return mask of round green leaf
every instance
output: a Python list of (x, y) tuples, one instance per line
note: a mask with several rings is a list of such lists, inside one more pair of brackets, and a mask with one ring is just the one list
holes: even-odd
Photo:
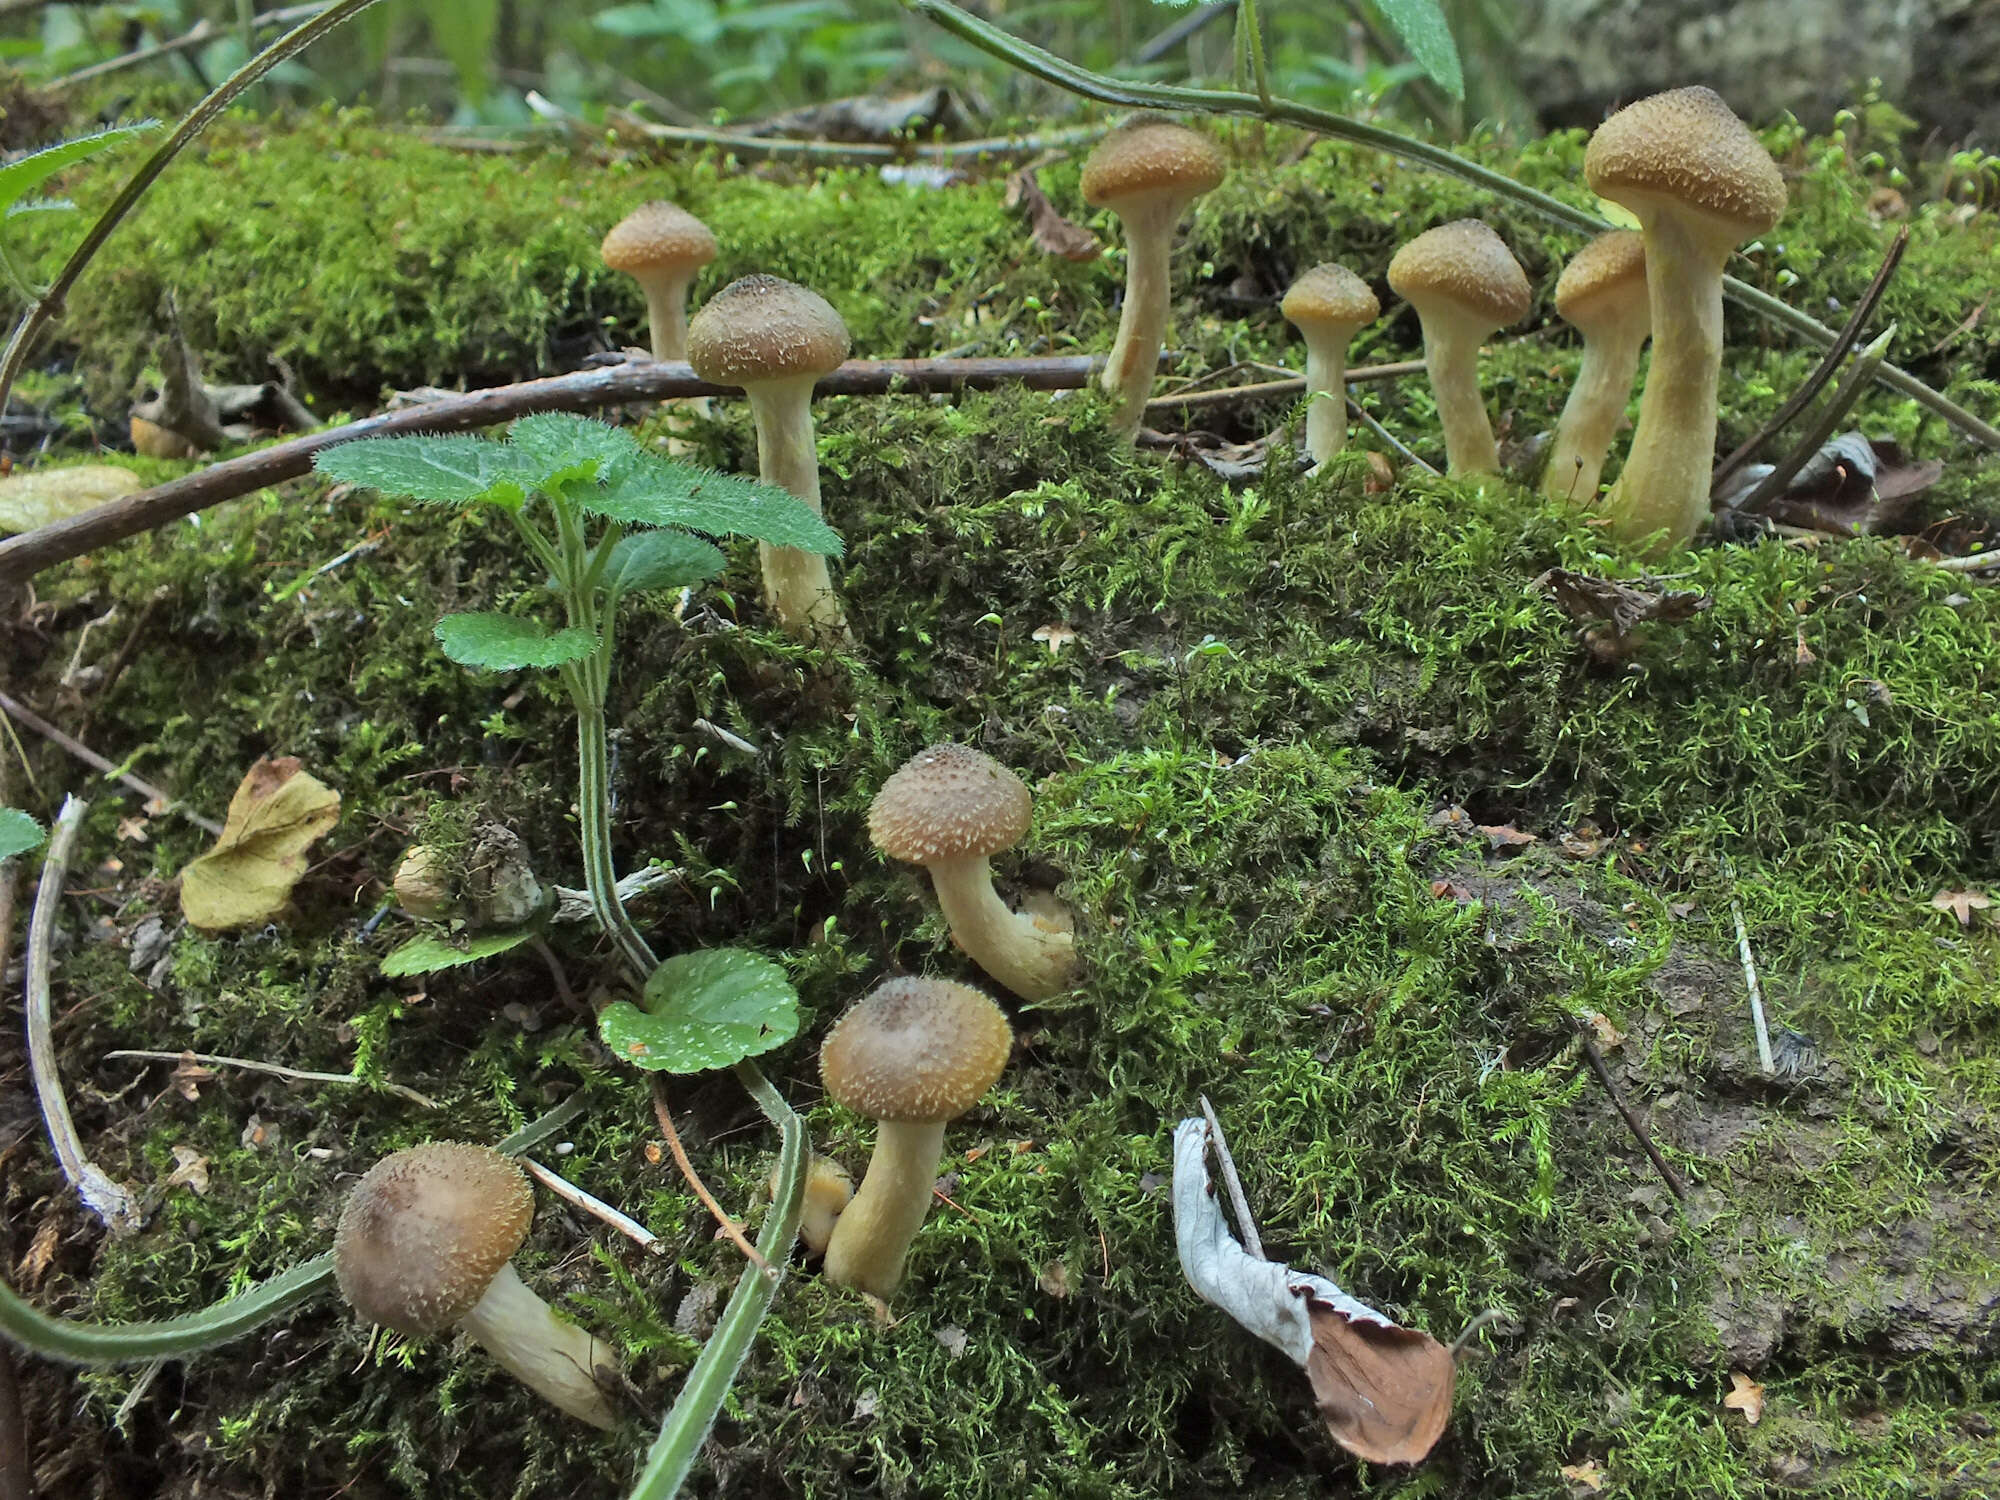
[(791, 1040), (798, 1030), (797, 995), (781, 966), (759, 955), (738, 949), (712, 949), (681, 955), (664, 961), (649, 978), (641, 1005), (615, 1001), (598, 1017), (601, 1040), (621, 1059), (644, 1070), (687, 1073), (723, 1068)]

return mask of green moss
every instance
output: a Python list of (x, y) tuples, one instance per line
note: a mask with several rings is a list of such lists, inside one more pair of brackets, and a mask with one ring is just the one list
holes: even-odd
[[(1595, 1459), (1630, 1496), (1945, 1493), (2000, 1399), (1990, 1360), (2000, 937), (1932, 907), (1933, 894), (2000, 883), (2000, 600), (1875, 541), (1715, 546), (1659, 565), (1711, 606), (1606, 666), (1534, 581), (1551, 565), (1630, 576), (1589, 526), (1509, 485), (1410, 480), (1376, 494), (1358, 457), (1308, 481), (1277, 470), (1244, 487), (1108, 440), (1094, 397), (1017, 393), (823, 402), (822, 457), (857, 649), (835, 663), (767, 631), (746, 548), (720, 588), (634, 606), (615, 692), (619, 863), (668, 859), (680, 877), (635, 908), (664, 950), (737, 942), (788, 955), (813, 1036), (870, 982), (901, 969), (965, 975), (920, 873), (884, 865), (865, 843), (866, 803), (900, 759), (934, 738), (980, 742), (1036, 783), (1037, 830), (1002, 878), (1057, 886), (1077, 914), (1087, 985), (1021, 1014), (1017, 1066), (951, 1138), (949, 1196), (919, 1238), (893, 1327), (804, 1273), (782, 1295), (709, 1457), (704, 1491), (832, 1496), (1561, 1495), (1560, 1466)], [(545, 878), (575, 885), (571, 725), (544, 682), (463, 673), (434, 649), (438, 614), (510, 601), (529, 575), (484, 522), (295, 484), (45, 576), (19, 675), (51, 703), (87, 619), (151, 607), (144, 645), (93, 703), (96, 747), (211, 811), (259, 753), (295, 753), (344, 794), (343, 815), (276, 931), (177, 939), (157, 992), (105, 941), (65, 956), (63, 1044), (84, 1130), (109, 1171), (157, 1189), (186, 1147), (209, 1158), (210, 1193), (166, 1190), (145, 1233), (57, 1263), (39, 1294), (51, 1305), (112, 1318), (182, 1310), (326, 1246), (346, 1176), (417, 1138), (495, 1139), (579, 1086), (591, 1105), (559, 1170), (665, 1237), (653, 1258), (546, 1199), (523, 1264), (531, 1282), (626, 1345), (646, 1415), (610, 1439), (559, 1425), (480, 1357), (442, 1340), (375, 1348), (329, 1305), (189, 1366), (183, 1393), (142, 1397), (155, 1451), (110, 1429), (131, 1375), (92, 1377), (79, 1452), (214, 1486), (451, 1497), (595, 1492), (624, 1484), (692, 1349), (673, 1313), (739, 1265), (653, 1143), (651, 1113), (526, 951), (411, 986), (376, 972), (402, 921), (368, 922), (412, 833), (474, 807), (520, 831)], [(769, 265), (828, 291), (870, 353), (1089, 347), (1106, 336), (1119, 267), (1034, 260), (992, 181), (923, 194), (854, 173), (765, 177), (452, 156), (344, 116), (283, 136), (235, 124), (150, 209), (195, 339), (214, 366), (283, 351), (322, 392), (535, 366), (612, 310), (632, 337), (637, 296), (592, 268), (595, 235), (629, 201), (670, 191), (710, 217), (738, 269)], [(1326, 1443), (1301, 1376), (1186, 1292), (1165, 1211), (1166, 1130), (1206, 1092), (1226, 1121), (1270, 1250), (1447, 1339), (1488, 1308), (1445, 1449), (1417, 1474), (1358, 1471)], [(1283, 353), (1284, 329), (1226, 288), (1338, 253), (1372, 276), (1407, 232), (1479, 205), (1460, 189), (1320, 144), (1294, 169), (1247, 164), (1196, 216), (1180, 326), (1206, 365)], [(1800, 218), (1752, 266), (1844, 302), (1867, 280), (1883, 231), (1853, 215), (1868, 183), (1827, 142), (1783, 141)], [(134, 844), (107, 794), (88, 825), (85, 863), (122, 859), (77, 900), (129, 933), (206, 836), (165, 814)], [(1992, 230), (1922, 201), (1895, 311), (1915, 349), (1951, 333)], [(770, 1143), (729, 1079), (675, 1082), (681, 1131), (723, 1203), (755, 1216)], [(118, 1045), (252, 1056), (421, 1090), (435, 1112), (374, 1086), (295, 1085), (226, 1070), (186, 1094), (100, 1057)], [(1694, 1191), (1680, 1212), (1581, 1065), (1571, 1018), (1592, 1011), (1624, 1035), (1610, 1066)], [(1491, 381), (1525, 433), (1560, 406), (1571, 356), (1539, 332), (1495, 351)], [(1755, 424), (1811, 363), (1740, 324), (1724, 437)], [(70, 332), (95, 363), (158, 293), (113, 258), (79, 288)], [(1798, 1078), (1764, 1079), (1748, 1031), (1732, 903), (1739, 903), (1774, 1023), (1811, 1041)], [(1862, 419), (1952, 461), (1947, 504), (1991, 507), (1992, 474), (1906, 403), (1871, 395)], [(820, 1147), (859, 1167), (871, 1127), (820, 1099), (810, 1040), (772, 1059)], [(1570, 194), (1579, 139), (1561, 135), (1517, 157), (1523, 177)], [(610, 971), (587, 931), (555, 928), (552, 951), (579, 994)], [(1416, 382), (1366, 394), (1391, 428), (1434, 447)], [(1930, 373), (1975, 395), (1992, 334), (1965, 330)], [(746, 464), (748, 423), (729, 405), (695, 435), (711, 462)], [(1772, 1406), (1756, 1430), (1718, 1405), (1733, 1367), (1757, 1372)], [(1538, 276), (1568, 240), (1502, 218)], [(340, 265), (260, 281), (307, 238)], [(281, 235), (255, 205), (296, 181), (301, 205)], [(1476, 824), (1539, 834), (1525, 854), (1494, 854)], [(1389, 320), (1366, 357), (1408, 354), (1415, 329)], [(336, 291), (301, 324), (274, 287)], [(1073, 162), (1044, 173), (1057, 203), (1074, 204)], [(326, 203), (392, 232), (339, 234)], [(44, 789), (75, 772), (38, 751)]]

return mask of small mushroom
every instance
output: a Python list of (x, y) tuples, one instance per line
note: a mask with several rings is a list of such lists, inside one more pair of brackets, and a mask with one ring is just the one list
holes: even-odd
[(703, 222), (672, 202), (656, 201), (641, 205), (610, 230), (601, 243), (601, 256), (607, 268), (629, 274), (640, 284), (646, 300), (652, 351), (657, 361), (686, 360), (688, 326), (685, 312), (688, 288), (701, 269), (716, 258), (718, 247), (713, 234)]
[[(802, 286), (770, 275), (752, 275), (731, 283), (702, 307), (690, 324), (686, 356), (698, 376), (711, 383), (743, 387), (749, 401), (757, 436), (761, 479), (791, 492), (817, 513), (823, 509), (810, 400), (815, 383), (846, 360), (850, 346), (848, 331), (837, 313), (822, 297)], [(759, 544), (766, 597), (782, 628), (794, 634), (847, 637), (845, 621), (824, 557), (803, 550)]]
[(1696, 85), (1641, 99), (1610, 116), (1594, 133), (1585, 152), (1584, 172), (1594, 192), (1631, 210), (1641, 222), (1654, 344), (1629, 456), (1601, 507), (1614, 537), (1630, 543), (1661, 533), (1669, 546), (1690, 539), (1708, 513), (1717, 421), (1717, 395), (1723, 338), (1722, 277), (1728, 258), (1742, 242), (1774, 227), (1787, 205), (1782, 174), (1755, 136), (1713, 90)]
[(1306, 383), (1307, 397), (1306, 448), (1316, 467), (1343, 447), (1347, 431), (1345, 380), (1347, 349), (1356, 332), (1379, 315), (1381, 305), (1373, 292), (1361, 278), (1340, 265), (1322, 262), (1302, 274), (1294, 282), (1279, 305), (1282, 313), (1300, 332), (1307, 346)]
[(1127, 281), (1119, 325), (1100, 383), (1116, 403), (1114, 425), (1125, 438), (1136, 436), (1157, 368), (1169, 312), (1171, 247), (1177, 222), (1193, 199), (1218, 187), (1226, 171), (1222, 154), (1208, 138), (1184, 126), (1161, 121), (1143, 121), (1120, 128), (1098, 144), (1084, 163), (1080, 186), (1087, 204), (1109, 208), (1122, 221), (1127, 237)]
[(1422, 328), (1426, 363), (1445, 439), (1448, 470), (1453, 475), (1499, 471), (1497, 447), (1478, 384), (1478, 351), (1487, 336), (1527, 315), (1533, 297), (1524, 273), (1497, 234), (1479, 220), (1461, 219), (1435, 227), (1405, 244), (1392, 259), (1388, 271), (1389, 286), (1416, 309)]
[[(815, 1255), (824, 1255), (837, 1220), (854, 1197), (852, 1177), (842, 1166), (828, 1158), (813, 1154), (808, 1162), (798, 1234), (808, 1251)], [(767, 1183), (767, 1191), (775, 1198), (778, 1188), (778, 1168), (774, 1165)]]
[(1007, 1063), (1014, 1037), (1006, 1016), (988, 996), (970, 987), (943, 980), (901, 978), (883, 983), (842, 1016), (821, 1046), (823, 1086), (836, 1102), (878, 1121), (877, 1145), (858, 1192), (835, 1221), (826, 1251), (825, 1272), (830, 1280), (886, 1300), (901, 1282), (907, 1250), (927, 1214), (942, 1151), (946, 1123), (967, 1111), (996, 1081)]
[(1032, 817), (1032, 793), (1017, 776), (988, 755), (956, 744), (937, 744), (917, 753), (886, 781), (869, 807), (869, 831), (875, 847), (888, 857), (927, 867), (953, 939), (986, 973), (1024, 1000), (1043, 1000), (1067, 987), (1075, 971), (1074, 942), (1065, 911), (1051, 897), (1038, 901), (1039, 912), (1018, 913), (1008, 907), (993, 888), (989, 857), (1016, 844), (1027, 833)]
[(1572, 258), (1557, 281), (1554, 296), (1555, 311), (1582, 333), (1584, 349), (1575, 384), (1556, 427), (1542, 486), (1544, 493), (1590, 506), (1595, 504), (1602, 469), (1614, 434), (1626, 408), (1641, 352), (1651, 327), (1642, 236), (1620, 229), (1596, 237)]
[(515, 1377), (569, 1414), (600, 1428), (612, 1428), (616, 1417), (600, 1386), (599, 1370), (616, 1371), (610, 1347), (556, 1313), (523, 1283), (510, 1262), (533, 1218), (533, 1192), (518, 1165), (486, 1147), (439, 1141), (401, 1150), (379, 1161), (359, 1180), (343, 1207), (335, 1239), (335, 1276), (343, 1296), (362, 1318), (408, 1335), (429, 1335), (455, 1326), (463, 1329)]

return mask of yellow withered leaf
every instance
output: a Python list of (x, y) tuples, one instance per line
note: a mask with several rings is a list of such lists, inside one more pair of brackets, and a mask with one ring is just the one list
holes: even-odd
[(305, 850), (333, 827), (339, 817), (340, 795), (301, 769), (298, 758), (261, 759), (250, 769), (231, 801), (223, 832), (213, 848), (188, 865), (182, 874), (181, 897), (183, 912), (190, 925), (206, 931), (220, 931), (267, 922), (283, 910), (306, 867)]

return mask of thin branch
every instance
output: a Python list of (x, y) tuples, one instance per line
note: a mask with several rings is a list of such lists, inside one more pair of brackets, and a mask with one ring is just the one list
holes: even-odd
[(1937, 559), (1933, 565), (1947, 571), (1968, 573), (2000, 566), (2000, 549), (1973, 554)]
[(1736, 509), (1751, 513), (1781, 495), (1803, 467), (1835, 433), (1874, 374), (1897, 328), (1893, 324), (1856, 356), (1837, 389), (1809, 429), (1780, 463), (1745, 496)]
[(1168, 53), (1188, 42), (1199, 32), (1217, 20), (1233, 15), (1237, 7), (1237, 0), (1212, 0), (1178, 20), (1143, 44), (1132, 56), (1131, 65), (1145, 65), (1158, 61)]
[(772, 1274), (769, 1262), (744, 1236), (740, 1227), (727, 1214), (706, 1187), (687, 1156), (671, 1119), (664, 1082), (657, 1073), (651, 1075), (651, 1098), (656, 1118), (676, 1163), (689, 1185), (709, 1211), (725, 1234), (751, 1264), (767, 1275)]
[[(1298, 396), (1306, 390), (1304, 376), (1293, 376), (1282, 379), (1217, 389), (1189, 389), (1184, 392), (1151, 398), (1146, 403), (1147, 412), (1208, 409), (1267, 399)], [(1425, 371), (1424, 361), (1416, 360), (1352, 368), (1345, 373), (1346, 384), (1356, 384), (1391, 380)]]
[(1215, 1154), (1219, 1172), (1230, 1200), (1244, 1249), (1256, 1260), (1266, 1260), (1261, 1240), (1218, 1118), (1208, 1098), (1204, 1094), (1199, 1101), (1207, 1122), (1209, 1143)]
[[(687, 365), (634, 359), (600, 368), (467, 393), (312, 433), (256, 451), (0, 542), (0, 595), (45, 568), (220, 503), (305, 474), (320, 450), (357, 438), (472, 430), (543, 411), (589, 411), (615, 405), (697, 395), (736, 395), (738, 389), (701, 382)], [(1102, 368), (1102, 359), (1081, 357), (848, 361), (814, 387), (819, 395), (871, 395), (898, 392), (933, 393), (1016, 384), (1039, 390), (1076, 389), (1089, 385)]]
[[(27, 1430), (21, 1407), (11, 1348), (0, 1342), (0, 1500), (33, 1500), (32, 1475)], [(16, 859), (0, 857), (0, 975), (7, 973), (11, 956), (16, 893)], [(5, 758), (0, 755), (0, 806), (10, 801), (10, 778)]]
[(665, 1254), (664, 1242), (632, 1218), (571, 1183), (537, 1161), (524, 1156), (519, 1160), (528, 1173), (560, 1198), (611, 1227), (637, 1244), (649, 1254)]
[(1644, 1150), (1666, 1185), (1679, 1201), (1686, 1202), (1687, 1191), (1684, 1183), (1677, 1172), (1658, 1149), (1645, 1125), (1623, 1099), (1616, 1087), (1601, 1052), (1585, 1029), (1586, 1024), (1580, 1018), (1572, 1018), (1582, 1052), (1591, 1070), (1634, 1137)]
[(375, 1085), (387, 1092), (428, 1109), (439, 1108), (436, 1101), (408, 1087), (388, 1081), (379, 1082), (356, 1074), (303, 1070), (264, 1061), (186, 1051), (119, 1049), (104, 1053), (105, 1060), (139, 1060), (197, 1064), (207, 1067), (227, 1067), (264, 1074), (291, 1081), (346, 1085)]
[[(800, 160), (828, 164), (890, 164), (914, 162), (948, 165), (986, 160), (1027, 158), (1092, 142), (1107, 133), (1108, 126), (1080, 127), (1030, 136), (993, 137), (958, 142), (900, 143), (840, 142), (752, 135), (706, 128), (658, 124), (614, 107), (606, 115), (619, 129), (658, 144), (721, 149), (742, 158), (757, 160)], [(598, 129), (580, 121), (594, 136)]]
[[(44, 86), (47, 92), (60, 92), (153, 60), (202, 47), (225, 36), (226, 30), (203, 18), (183, 35), (100, 62), (59, 78)], [(251, 22), (255, 30), (277, 29), (311, 19), (329, 8), (329, 4), (321, 3), (265, 12), (254, 17)]]
[[(1771, 1045), (1766, 1014), (1742, 905), (1732, 888), (1731, 909), (1739, 956), (1750, 1005), (1761, 1070), (1767, 1077), (1775, 1075), (1775, 1065)], [(1733, 865), (1725, 865), (1725, 871), (1733, 886), (1735, 877)]]
[(1408, 463), (1434, 477), (1441, 477), (1440, 471), (1424, 460), (1397, 438), (1371, 414), (1366, 411), (1352, 396), (1345, 398), (1349, 414), (1359, 420), (1379, 439), (1387, 444)]
[(52, 828), (29, 927), (26, 957), (26, 1030), (32, 1077), (41, 1112), (61, 1168), (86, 1208), (96, 1215), (113, 1234), (128, 1234), (140, 1228), (141, 1216), (133, 1195), (89, 1159), (77, 1134), (63, 1090), (52, 1034), (51, 950), (67, 865), (89, 804), (70, 795), (65, 800)]
[(169, 795), (162, 789), (118, 767), (61, 730), (43, 720), (5, 692), (0, 692), (0, 711), (58, 746), (74, 757), (149, 800), (155, 800), (215, 837), (220, 837), (224, 826), (195, 812)]
[(1719, 490), (1733, 473), (1756, 454), (1764, 443), (1795, 420), (1834, 376), (1883, 295), (1908, 245), (1910, 230), (1906, 225), (1899, 231), (1876, 274), (1816, 369), (1782, 407), (1713, 470), (1710, 491)]
[[(1252, 93), (1124, 82), (1085, 70), (943, 0), (904, 0), (908, 7), (965, 41), (1035, 77), (1086, 98), (1122, 107), (1262, 118), (1360, 144), (1453, 175), (1589, 236), (1615, 227), (1605, 220), (1435, 145), (1347, 117), (1280, 98), (1265, 105)], [(1883, 364), (1875, 378), (1913, 398), (1984, 445), (2000, 450), (2000, 431), (1898, 367)], [(1725, 294), (1739, 304), (1825, 348), (1837, 338), (1835, 331), (1771, 296), (1732, 277), (1724, 277)]]

